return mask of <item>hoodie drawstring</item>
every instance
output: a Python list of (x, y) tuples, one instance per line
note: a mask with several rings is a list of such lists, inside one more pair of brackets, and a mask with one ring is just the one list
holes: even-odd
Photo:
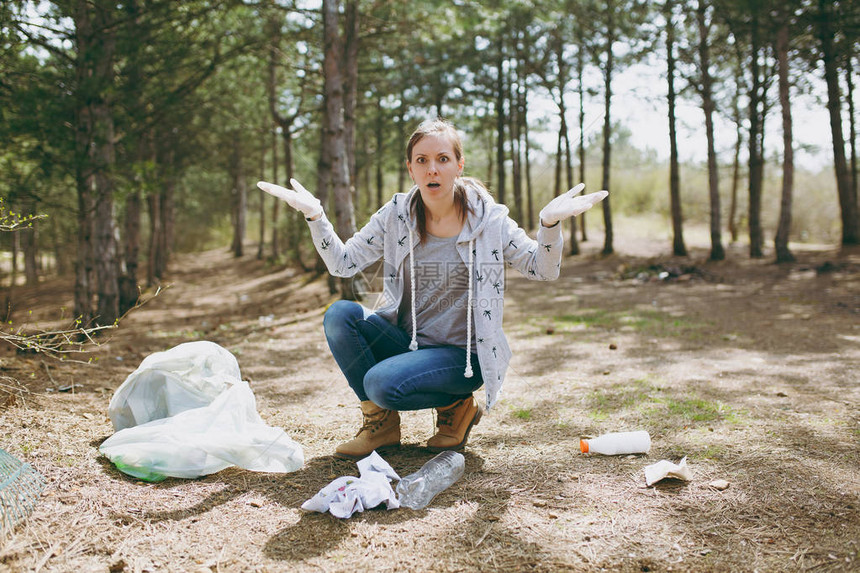
[[(468, 248), (469, 252), (468, 272), (467, 321), (466, 364), (464, 374), (464, 378), (473, 378), (473, 372), (471, 358), (472, 322), (473, 292), (474, 262), (474, 237), (469, 242)], [(414, 243), (412, 231), (410, 227), (409, 231), (409, 247), (411, 299), (412, 333), (412, 337), (409, 346), (410, 351), (418, 350), (417, 335), (416, 304), (416, 286), (414, 262)]]
[(408, 348), (412, 351), (418, 350), (417, 335), (416, 305), (415, 307), (416, 290), (414, 264), (414, 249), (413, 234), (411, 228), (409, 230), (409, 244), (410, 272), (411, 294), (411, 306), (412, 328), (412, 338)]
[(468, 284), (467, 307), (467, 334), (466, 357), (466, 366), (464, 374), (464, 378), (471, 378), (473, 374), (471, 359), (472, 320), (473, 292), (473, 288), (474, 264), (473, 260), (474, 254), (474, 237), (469, 243), (469, 260), (468, 269), (469, 275)]

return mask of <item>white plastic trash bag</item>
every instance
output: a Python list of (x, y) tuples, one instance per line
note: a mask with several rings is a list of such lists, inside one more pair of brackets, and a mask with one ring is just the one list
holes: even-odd
[(116, 391), (109, 404), (108, 413), (116, 431), (175, 415), (186, 410), (208, 405), (230, 385), (241, 378), (238, 362), (228, 350), (211, 341), (196, 341), (179, 345), (166, 351), (154, 353), (146, 357), (137, 368)]
[[(210, 341), (182, 344), (170, 350), (149, 356), (118, 390), (111, 402), (111, 417), (116, 428), (119, 424), (114, 412), (126, 416), (133, 412), (134, 419), (150, 421), (122, 429), (103, 442), (99, 449), (123, 472), (147, 481), (160, 481), (168, 477), (194, 478), (214, 473), (233, 465), (254, 471), (283, 473), (299, 470), (303, 464), (303, 452), (301, 446), (289, 438), (282, 429), (268, 426), (256, 412), (256, 400), (247, 382), (241, 380), (235, 358), (228, 351)], [(220, 391), (211, 398), (206, 397), (220, 387)], [(169, 414), (159, 418), (153, 418), (159, 413)], [(147, 399), (157, 403), (147, 405)]]

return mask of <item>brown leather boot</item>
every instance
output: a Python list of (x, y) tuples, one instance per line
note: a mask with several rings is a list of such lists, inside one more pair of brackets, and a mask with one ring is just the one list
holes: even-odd
[(336, 449), (335, 456), (351, 459), (358, 459), (369, 455), (372, 451), (399, 446), (401, 437), (400, 426), (400, 417), (397, 411), (382, 408), (371, 401), (367, 400), (360, 403), (363, 416), (363, 424), (353, 440), (340, 445)]
[(446, 450), (458, 450), (465, 446), (471, 428), (481, 420), (482, 413), (473, 396), (468, 397), (443, 408), (437, 408), (437, 433), (427, 441), (428, 449), (434, 452), (438, 452)]

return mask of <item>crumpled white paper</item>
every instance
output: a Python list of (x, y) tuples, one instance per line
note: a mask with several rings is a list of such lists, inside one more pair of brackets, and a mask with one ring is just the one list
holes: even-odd
[(691, 474), (689, 469), (686, 464), (687, 457), (685, 456), (676, 464), (667, 460), (663, 460), (647, 466), (644, 469), (646, 481), (646, 485), (649, 486), (665, 478), (674, 478), (686, 481), (691, 480)]
[(369, 509), (385, 503), (388, 510), (400, 508), (400, 504), (390, 484), (391, 480), (401, 480), (393, 468), (374, 450), (369, 456), (357, 462), (360, 477), (347, 476), (339, 477), (323, 488), (312, 498), (301, 505), (302, 509), (323, 513), (328, 511), (334, 516), (340, 518), (349, 518), (355, 513)]

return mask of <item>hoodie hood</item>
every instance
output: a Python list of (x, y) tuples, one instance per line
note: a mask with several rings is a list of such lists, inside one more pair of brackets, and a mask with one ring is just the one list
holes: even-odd
[[(493, 218), (506, 218), (509, 211), (507, 207), (497, 204), (489, 193), (482, 187), (474, 184), (469, 178), (462, 180), (467, 193), (467, 202), (471, 208), (467, 213), (466, 220), (458, 238), (458, 242), (468, 242), (476, 238), (484, 229)], [(409, 230), (417, 236), (418, 230), (416, 221), (412, 215), (410, 206), (415, 198), (415, 194), (419, 192), (418, 187), (414, 185), (408, 192), (395, 194), (393, 201), (397, 208), (397, 217), (406, 224)]]

